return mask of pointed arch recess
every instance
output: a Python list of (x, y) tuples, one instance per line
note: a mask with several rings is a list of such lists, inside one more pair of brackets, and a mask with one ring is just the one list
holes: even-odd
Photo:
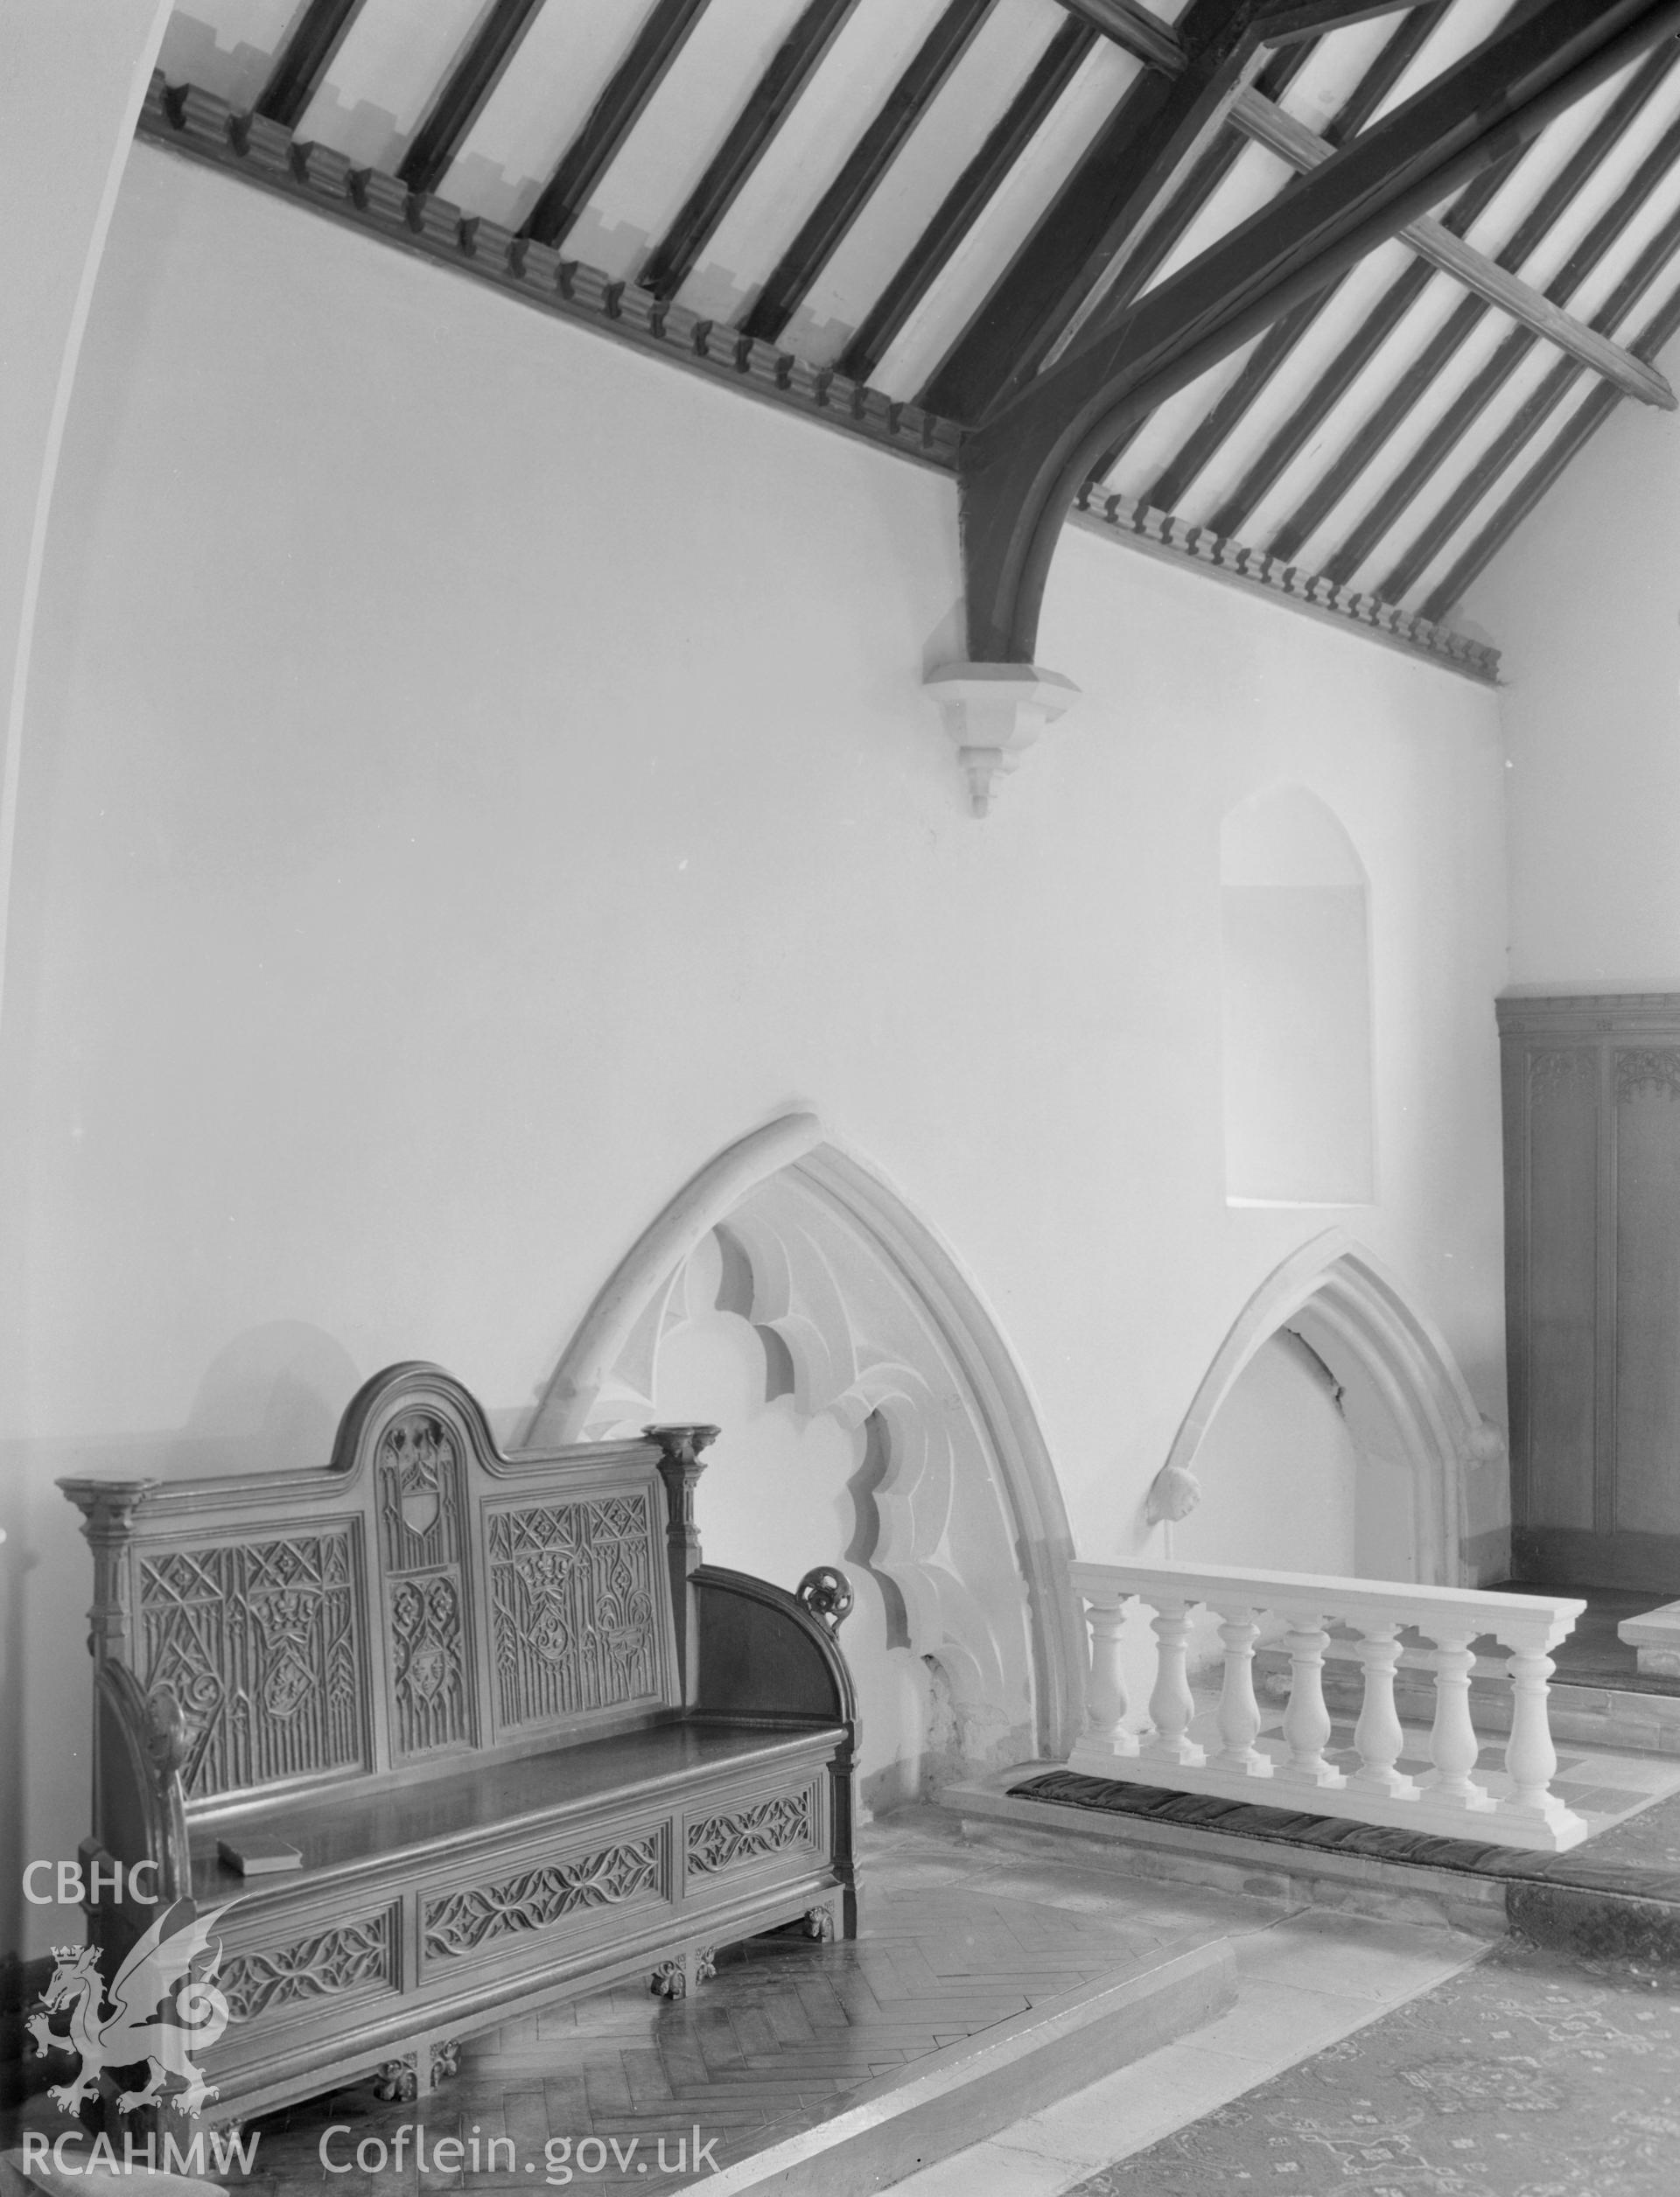
[[(1053, 1462), (1019, 1369), (980, 1295), (936, 1236), (872, 1171), (836, 1147), (814, 1112), (782, 1116), (727, 1147), (700, 1170), (643, 1232), (603, 1286), (561, 1356), (523, 1439), (528, 1447), (580, 1440), (601, 1392), (636, 1367), (648, 1387), (667, 1311), (685, 1263), (710, 1231), (723, 1224), (753, 1253), (755, 1320), (775, 1326), (794, 1347), (816, 1408), (866, 1412), (878, 1400), (878, 1369), (851, 1379), (822, 1365), (823, 1343), (797, 1313), (777, 1268), (777, 1214), (794, 1206), (831, 1214), (914, 1304), (961, 1388), (1004, 1517), (1021, 1588), (1037, 1750), (1046, 1758), (1065, 1758), (1083, 1710), (1084, 1646), (1068, 1581), (1072, 1538)], [(961, 1588), (928, 1542), (928, 1512), (973, 1498), (959, 1473), (928, 1489), (913, 1462), (877, 1494), (883, 1541), (872, 1561), (901, 1582), (960, 1692), (989, 1693), (988, 1655), (938, 1616)]]
[(1464, 1473), (1502, 1447), (1502, 1439), (1479, 1411), (1446, 1338), (1396, 1279), (1348, 1233), (1337, 1228), (1313, 1238), (1276, 1269), (1250, 1298), (1221, 1345), (1178, 1431), (1163, 1470), (1189, 1470), (1216, 1413), (1261, 1346), (1290, 1319), (1306, 1312), (1355, 1360), (1387, 1404), (1415, 1477), (1418, 1581), (1451, 1586), (1463, 1585), (1462, 1543), (1466, 1534)]

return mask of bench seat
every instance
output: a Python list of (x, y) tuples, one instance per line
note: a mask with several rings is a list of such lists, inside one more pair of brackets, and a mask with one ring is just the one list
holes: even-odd
[[(820, 1937), (856, 1931), (850, 1816), (856, 1711), (833, 1630), (850, 1595), (842, 1574), (812, 1573), (798, 1594), (700, 1562), (691, 1501), (710, 1429), (656, 1428), (647, 1440), (503, 1458), (469, 1396), (434, 1367), (400, 1367), (372, 1382), (350, 1407), (329, 1472), (196, 1483), (65, 1482), (95, 1551), (95, 1828), (83, 1846), (86, 1880), (125, 1890), (90, 1904), (90, 1930), (107, 1982), (158, 1911), (135, 1900), (133, 1865), (149, 1862), (175, 1928), (214, 1914), (198, 1977), (221, 1995), (228, 2019), (201, 2055), (211, 2096), (158, 2082), (218, 2123), (262, 2112), (374, 2071), (386, 2096), (419, 2096), (452, 2074), (461, 2039), (533, 2009), (637, 1974), (674, 1996), (704, 1982), (718, 1947), (794, 1922)], [(297, 1849), (298, 1865), (247, 1874), (221, 1857), (224, 1843), (255, 1861), (264, 1840)]]

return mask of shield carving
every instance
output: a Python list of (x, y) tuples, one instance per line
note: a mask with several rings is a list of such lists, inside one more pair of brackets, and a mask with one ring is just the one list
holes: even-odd
[(435, 1482), (428, 1480), (403, 1487), (401, 1498), (401, 1513), (404, 1525), (410, 1533), (423, 1539), (430, 1533), (438, 1516), (441, 1505), (439, 1491)]

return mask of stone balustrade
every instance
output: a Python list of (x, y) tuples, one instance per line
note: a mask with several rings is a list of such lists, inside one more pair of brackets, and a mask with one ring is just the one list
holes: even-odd
[[(1217, 1566), (1074, 1564), (1071, 1582), (1085, 1602), (1092, 1641), (1086, 1724), (1068, 1763), (1073, 1771), (1494, 1844), (1562, 1852), (1586, 1837), (1590, 1827), (1550, 1789), (1558, 1765), (1549, 1723), (1550, 1650), (1570, 1632), (1586, 1605), (1569, 1597), (1494, 1592)], [(1512, 1719), (1497, 1792), (1474, 1780), (1481, 1743), (1472, 1724), (1468, 1701), (1473, 1640), (1491, 1635), (1509, 1650)], [(1432, 1643), (1435, 1700), (1427, 1772), (1415, 1777), (1399, 1767), (1405, 1741), (1393, 1698), (1402, 1629), (1410, 1627)], [(1321, 1683), (1329, 1625), (1353, 1629), (1364, 1673), (1362, 1706), (1352, 1737), (1358, 1767), (1347, 1769), (1326, 1758), (1333, 1728)], [(1292, 1673), (1280, 1756), (1258, 1745), (1263, 1721), (1251, 1678), (1254, 1648), (1266, 1619), (1283, 1621)], [(1191, 1736), (1196, 1708), (1187, 1676), (1188, 1641), (1197, 1605), (1214, 1613), (1224, 1653), (1216, 1735)], [(1157, 1663), (1145, 1730), (1130, 1728), (1121, 1637), (1134, 1599), (1152, 1611)]]

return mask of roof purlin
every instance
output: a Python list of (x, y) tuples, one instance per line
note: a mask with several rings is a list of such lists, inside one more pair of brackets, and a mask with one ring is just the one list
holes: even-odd
[[(1582, 371), (1568, 360), (1558, 362), (1396, 565), (1392, 577), (1403, 591), (1412, 586), (1546, 417), (1563, 400)], [(1648, 244), (1595, 318), (1606, 326), (1618, 326), (1680, 249), (1680, 211), (1676, 211)], [(1636, 350), (1649, 351), (1649, 325), (1634, 343)]]
[(1137, 301), (1116, 334), (1081, 346), (1004, 405), (965, 444), (960, 467), (964, 495), (963, 542), (971, 654), (979, 661), (1031, 661), (1044, 584), (1062, 515), (1088, 465), (1130, 418), (1185, 386), (1414, 217), (1489, 165), (1522, 148), (1586, 93), (1628, 67), (1655, 42), (1680, 30), (1680, 0), (1627, 0), (1586, 13), (1578, 0), (1552, 0), (1517, 28), (1495, 34), (1314, 172), (1298, 181), (1172, 279)]
[[(1273, 325), (1236, 379), (1144, 493), (1144, 503), (1170, 510), (1238, 426), (1270, 380), (1341, 286), (1340, 278)], [(1323, 133), (1326, 143), (1338, 147), (1365, 126), (1446, 14), (1452, 0), (1436, 0), (1433, 5), (1414, 9), (1389, 40)]]
[[(1270, 539), (1275, 553), (1292, 556), (1321, 524), (1386, 442), (1438, 373), (1484, 318), (1486, 309), (1469, 299), (1461, 301), (1410, 371), (1357, 430), (1338, 458)], [(1656, 93), (1676, 65), (1676, 54), (1658, 52), (1593, 128), (1496, 256), (1501, 265), (1519, 265), (1530, 256), (1568, 207), (1576, 192), (1613, 152), (1621, 131)], [(1422, 268), (1408, 270), (1411, 295), (1419, 295), (1426, 283)], [(1362, 346), (1359, 365), (1368, 363), (1376, 346)]]
[[(1424, 351), (1359, 430), (1340, 458), (1272, 539), (1277, 553), (1292, 556), (1309, 540), (1431, 386), (1441, 369), (1486, 318), (1487, 306), (1474, 298), (1462, 300)], [(1548, 289), (1545, 295), (1561, 304), (1642, 207), (1680, 152), (1676, 125), (1668, 133)], [(1571, 195), (1548, 190), (1497, 257), (1502, 266), (1528, 258), (1551, 227), (1568, 210)], [(1614, 108), (1585, 142), (1570, 166), (1584, 182), (1613, 151), (1620, 131), (1610, 126)], [(1676, 66), (1676, 55), (1663, 53), (1659, 73), (1644, 72), (1624, 95), (1628, 117), (1646, 103)], [(1379, 537), (1362, 526), (1355, 535), (1361, 563)], [(1342, 579), (1351, 576), (1345, 544), (1327, 565)], [(1388, 507), (1390, 522), (1410, 495)], [(1509, 357), (1512, 369), (1526, 353), (1526, 345)], [(1410, 494), (1422, 486), (1423, 474), (1412, 478)], [(1445, 438), (1436, 446), (1440, 456), (1452, 445)]]
[[(1515, 493), (1427, 598), (1422, 615), (1435, 620), (1454, 607), (1474, 580), (1550, 488), (1572, 460), (1621, 401), (1620, 393), (1602, 384), (1594, 390), (1559, 439), (1530, 470)], [(1652, 355), (1680, 332), (1680, 285), (1635, 339), (1632, 348)]]

